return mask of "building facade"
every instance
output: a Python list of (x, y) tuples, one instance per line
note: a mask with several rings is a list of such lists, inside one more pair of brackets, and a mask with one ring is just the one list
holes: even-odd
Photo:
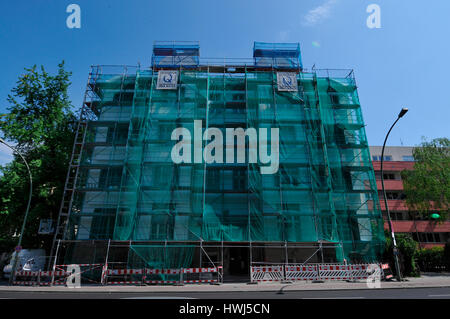
[[(435, 246), (444, 246), (446, 242), (450, 239), (450, 221), (445, 221), (442, 223), (438, 223), (432, 220), (418, 216), (417, 212), (410, 211), (406, 205), (401, 174), (402, 170), (412, 170), (414, 166), (413, 147), (394, 146), (396, 147), (385, 147), (383, 169), (385, 189), (392, 222), (395, 233), (408, 233), (419, 243), (420, 248), (429, 248)], [(382, 191), (380, 166), (382, 146), (371, 146), (370, 148), (379, 194), (380, 204), (385, 220), (387, 219)], [(388, 229), (388, 225), (385, 221), (385, 229)]]
[[(235, 60), (202, 61), (199, 56), (199, 46), (195, 43), (155, 43), (151, 68), (94, 66), (91, 70), (55, 239), (55, 246), (63, 242), (66, 246), (65, 259), (78, 262), (87, 256), (100, 262), (114, 245), (128, 248), (118, 262), (149, 267), (183, 267), (222, 264), (226, 275), (248, 273), (248, 265), (256, 263), (287, 263), (353, 261), (378, 261), (384, 249), (383, 223), (376, 186), (353, 70), (303, 70), (299, 44), (279, 44), (255, 43), (252, 60), (239, 62)], [(94, 254), (86, 253), (90, 243), (103, 243)], [(228, 139), (229, 130), (235, 133)]]

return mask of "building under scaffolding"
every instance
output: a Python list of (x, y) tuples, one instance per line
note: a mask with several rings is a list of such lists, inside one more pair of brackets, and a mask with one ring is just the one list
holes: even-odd
[[(116, 267), (177, 268), (223, 265), (225, 276), (248, 274), (250, 264), (322, 262), (370, 262), (380, 260), (384, 247), (383, 221), (380, 210), (375, 180), (353, 70), (303, 70), (299, 44), (254, 43), (254, 58), (248, 61), (200, 59), (198, 43), (174, 43), (156, 42), (153, 49), (152, 66), (148, 68), (121, 66), (95, 66), (91, 69), (64, 193), (53, 250), (66, 263), (107, 263)], [(262, 161), (249, 161), (248, 140), (245, 154), (246, 161), (206, 163), (204, 159), (176, 164), (170, 154), (177, 141), (171, 139), (173, 130), (183, 127), (193, 132), (195, 120), (201, 120), (205, 129), (211, 127), (220, 129), (225, 137), (225, 128), (279, 128), (279, 168), (275, 174), (261, 174)], [(202, 150), (209, 141), (203, 140)]]

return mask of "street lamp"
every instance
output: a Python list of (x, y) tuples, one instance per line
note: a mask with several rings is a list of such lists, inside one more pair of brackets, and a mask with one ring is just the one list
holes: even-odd
[(384, 186), (383, 166), (384, 158), (384, 152), (386, 143), (389, 135), (391, 131), (397, 122), (408, 112), (408, 108), (402, 108), (396, 120), (392, 125), (389, 130), (385, 138), (382, 149), (381, 160), (381, 178), (382, 188), (385, 205), (388, 221), (389, 228), (391, 236), (393, 243), (393, 250), (395, 265), (397, 276), (397, 280), (400, 281), (402, 280), (399, 263), (398, 258), (398, 251), (394, 232), (391, 219), (388, 205), (387, 198)]
[[(32, 194), (32, 176), (31, 171), (27, 162), (24, 157), (18, 150), (7, 144), (4, 140), (0, 138), (0, 142), (9, 148), (20, 156), (24, 162), (27, 168), (29, 175), (30, 184), (28, 201), (26, 210), (22, 226), (17, 247), (21, 247), (22, 240), (25, 227), (30, 207)], [(16, 252), (9, 280), (9, 282), (11, 285), (15, 278), (15, 271), (17, 266), (17, 262), (19, 251), (16, 251)]]

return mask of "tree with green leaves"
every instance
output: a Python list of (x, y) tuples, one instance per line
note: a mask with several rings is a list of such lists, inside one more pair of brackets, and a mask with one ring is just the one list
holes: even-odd
[[(0, 120), (0, 135), (23, 154), (30, 166), (33, 178), (33, 192), (30, 212), (23, 236), (23, 248), (46, 248), (48, 252), (52, 237), (48, 235), (38, 235), (39, 220), (48, 218), (56, 219), (61, 201), (63, 189), (70, 158), (76, 126), (76, 118), (68, 94), (71, 72), (66, 71), (63, 62), (58, 65), (57, 73), (53, 75), (48, 73), (43, 66), (26, 69), (24, 74), (19, 76), (16, 86), (8, 97), (8, 113), (3, 115)], [(12, 162), (0, 168), (2, 175), (0, 179), (0, 249), (11, 249), (17, 241), (24, 216), (29, 193), (29, 182), (28, 173), (25, 165), (19, 155), (15, 154)]]
[(418, 212), (423, 217), (428, 217), (433, 218), (436, 211), (439, 216), (438, 220), (443, 221), (448, 219), (450, 192), (450, 140), (447, 138), (437, 138), (427, 142), (425, 139), (419, 147), (414, 148), (413, 153), (415, 161), (414, 170), (406, 170), (402, 172), (402, 176), (406, 198), (406, 202), (410, 210)]

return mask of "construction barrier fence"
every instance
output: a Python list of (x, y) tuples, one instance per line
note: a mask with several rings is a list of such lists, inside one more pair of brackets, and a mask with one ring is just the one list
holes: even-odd
[[(250, 266), (250, 282), (278, 282), (343, 280), (350, 281), (365, 280), (370, 277), (388, 280), (392, 278), (392, 272), (388, 264), (314, 264)], [(108, 269), (107, 265), (97, 264), (76, 265), (80, 270), (80, 276), (94, 270), (101, 270), (100, 280), (87, 280), (92, 283), (100, 283), (104, 285), (146, 285), (153, 284), (157, 285), (170, 284), (181, 285), (199, 283), (223, 283), (223, 266), (213, 267), (169, 269)], [(14, 285), (43, 286), (65, 285), (68, 277), (74, 273), (64, 270), (64, 266), (75, 266), (73, 265), (57, 265), (54, 271), (16, 271)]]
[(282, 265), (260, 266), (252, 266), (250, 271), (251, 277), (251, 282), (277, 282), (285, 281), (289, 282), (296, 281), (318, 281), (339, 280), (354, 281), (367, 279), (371, 276), (373, 278), (387, 279), (391, 278), (388, 264), (304, 264), (300, 265)]

